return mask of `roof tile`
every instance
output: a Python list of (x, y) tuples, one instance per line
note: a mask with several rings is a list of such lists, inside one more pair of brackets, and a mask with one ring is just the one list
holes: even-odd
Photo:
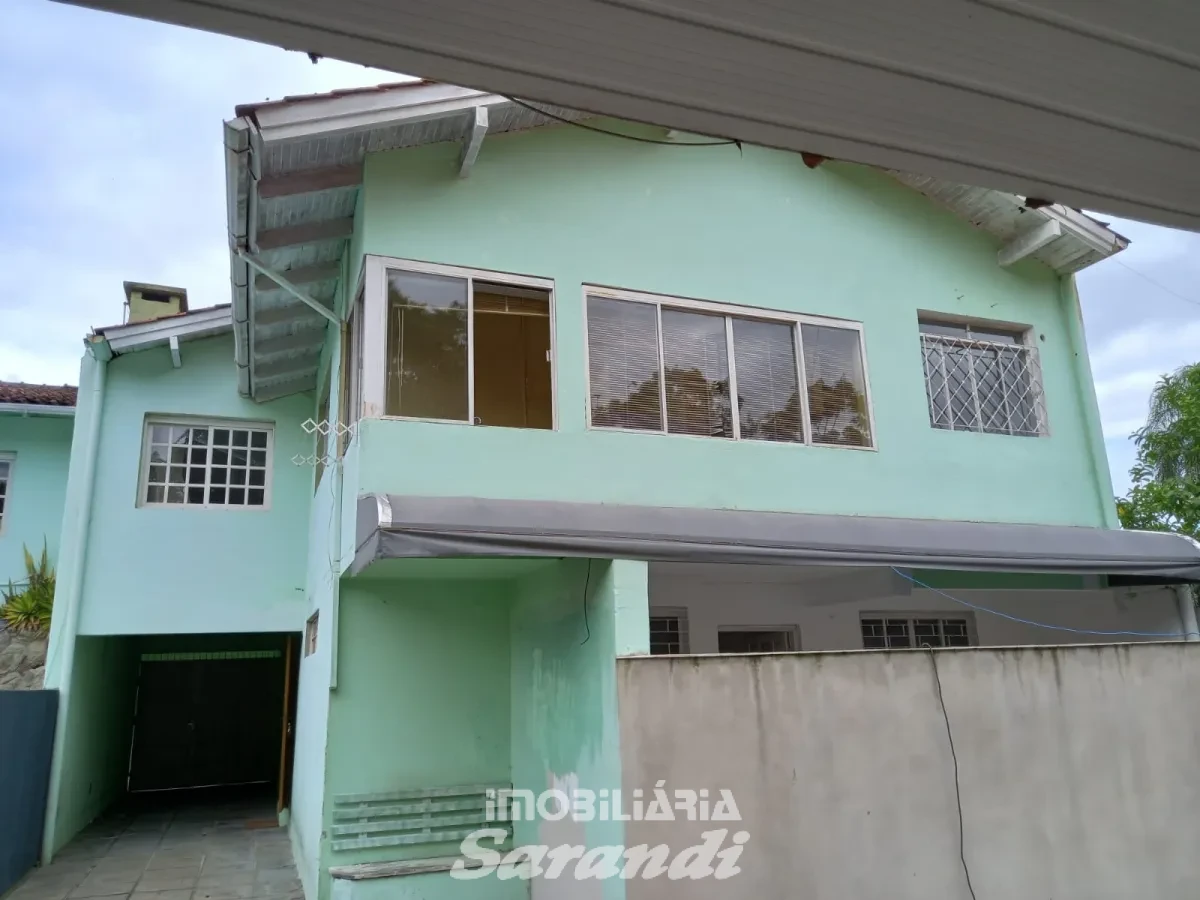
[(47, 385), (0, 381), (0, 403), (7, 403), (72, 407), (76, 406), (77, 388), (69, 385)]

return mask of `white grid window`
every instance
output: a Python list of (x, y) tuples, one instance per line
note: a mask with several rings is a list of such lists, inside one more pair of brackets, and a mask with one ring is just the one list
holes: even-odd
[(975, 644), (973, 622), (970, 616), (943, 616), (905, 613), (895, 614), (868, 613), (861, 616), (860, 627), (864, 649), (947, 647), (971, 646)]
[(1037, 437), (1047, 433), (1045, 405), (1037, 347), (1025, 343), (1025, 332), (981, 325), (938, 322), (922, 319), (919, 323), (925, 378), (931, 425), (935, 428)]
[(0, 534), (3, 534), (7, 517), (7, 508), (14, 463), (14, 458), (13, 454), (0, 453)]
[(688, 622), (686, 609), (676, 609), (654, 608), (650, 610), (649, 631), (651, 655), (670, 655), (685, 654), (689, 652)]
[(174, 422), (150, 421), (147, 428), (140, 499), (146, 505), (265, 508), (270, 501), (272, 433), (270, 427), (236, 422)]

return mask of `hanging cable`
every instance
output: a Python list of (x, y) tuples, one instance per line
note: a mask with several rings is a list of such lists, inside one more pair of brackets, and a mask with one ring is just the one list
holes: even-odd
[(585, 580), (583, 588), (583, 616), (586, 632), (586, 637), (580, 645), (581, 647), (589, 641), (591, 636), (590, 625), (588, 611), (588, 593), (592, 564), (592, 558), (587, 559), (587, 566)]
[(1016, 616), (966, 601), (929, 585), (893, 566), (892, 571), (914, 584), (920, 587), (968, 608), (1022, 624), (1052, 630), (1084, 635), (1111, 637), (1121, 636), (1155, 638), (1177, 638), (1182, 639), (1195, 635), (1200, 636), (1199, 632), (1155, 632), (1124, 630), (1090, 630), (1049, 624)]
[(510, 96), (505, 96), (509, 101), (521, 107), (550, 119), (588, 131), (617, 138), (643, 143), (675, 147), (698, 147), (737, 146), (741, 151), (743, 143), (739, 140), (684, 141), (675, 141), (651, 138), (611, 131), (593, 126), (561, 116)]

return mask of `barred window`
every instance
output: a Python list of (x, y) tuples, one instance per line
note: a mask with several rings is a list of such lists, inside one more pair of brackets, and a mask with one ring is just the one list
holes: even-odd
[(655, 655), (685, 654), (689, 652), (687, 610), (683, 609), (669, 609), (655, 608), (650, 611), (649, 627), (650, 653)]
[(1024, 343), (1024, 332), (981, 325), (949, 323), (922, 319), (919, 323), (926, 387), (931, 425), (935, 428), (1037, 437), (1046, 434), (1046, 415), (1037, 347)]
[(865, 613), (860, 618), (860, 628), (864, 649), (914, 648), (971, 646), (975, 644), (973, 637), (973, 623), (969, 616), (946, 617), (907, 613), (887, 615), (876, 613)]
[(167, 505), (213, 507), (266, 507), (269, 502), (272, 432), (269, 426), (232, 422), (152, 421), (147, 424), (146, 440), (140, 496), (144, 505)]

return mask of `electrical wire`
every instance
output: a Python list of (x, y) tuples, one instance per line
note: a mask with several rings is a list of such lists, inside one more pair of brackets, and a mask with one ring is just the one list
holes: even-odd
[(588, 593), (592, 564), (592, 558), (587, 559), (587, 566), (585, 580), (583, 588), (583, 616), (586, 632), (586, 636), (580, 645), (581, 647), (590, 641), (591, 635), (590, 625), (588, 613)]
[(1128, 271), (1134, 274), (1168, 294), (1191, 304), (1200, 306), (1200, 300), (1189, 297), (1174, 290), (1161, 283), (1155, 279), (1136, 269), (1116, 257), (1111, 257), (1113, 261), (1121, 266)]
[(675, 147), (696, 147), (737, 146), (741, 151), (743, 143), (739, 140), (685, 141), (674, 141), (651, 138), (611, 131), (593, 126), (558, 115), (510, 96), (505, 96), (509, 101), (528, 110), (553, 120), (585, 130), (604, 135), (643, 143)]
[(966, 601), (929, 585), (893, 566), (892, 571), (914, 584), (920, 587), (968, 608), (1018, 623), (1051, 630), (1085, 635), (1111, 637), (1120, 636), (1155, 638), (1176, 638), (1183, 639), (1195, 635), (1200, 637), (1200, 632), (1155, 632), (1124, 630), (1089, 630), (1049, 624), (1016, 616)]
[(958, 759), (943, 692), (935, 651), (932, 647), (926, 645), (935, 677), (938, 699), (945, 724), (949, 747), (952, 755), (955, 793), (958, 821), (960, 859), (967, 886), (972, 900), (977, 900), (965, 854), (965, 832)]

